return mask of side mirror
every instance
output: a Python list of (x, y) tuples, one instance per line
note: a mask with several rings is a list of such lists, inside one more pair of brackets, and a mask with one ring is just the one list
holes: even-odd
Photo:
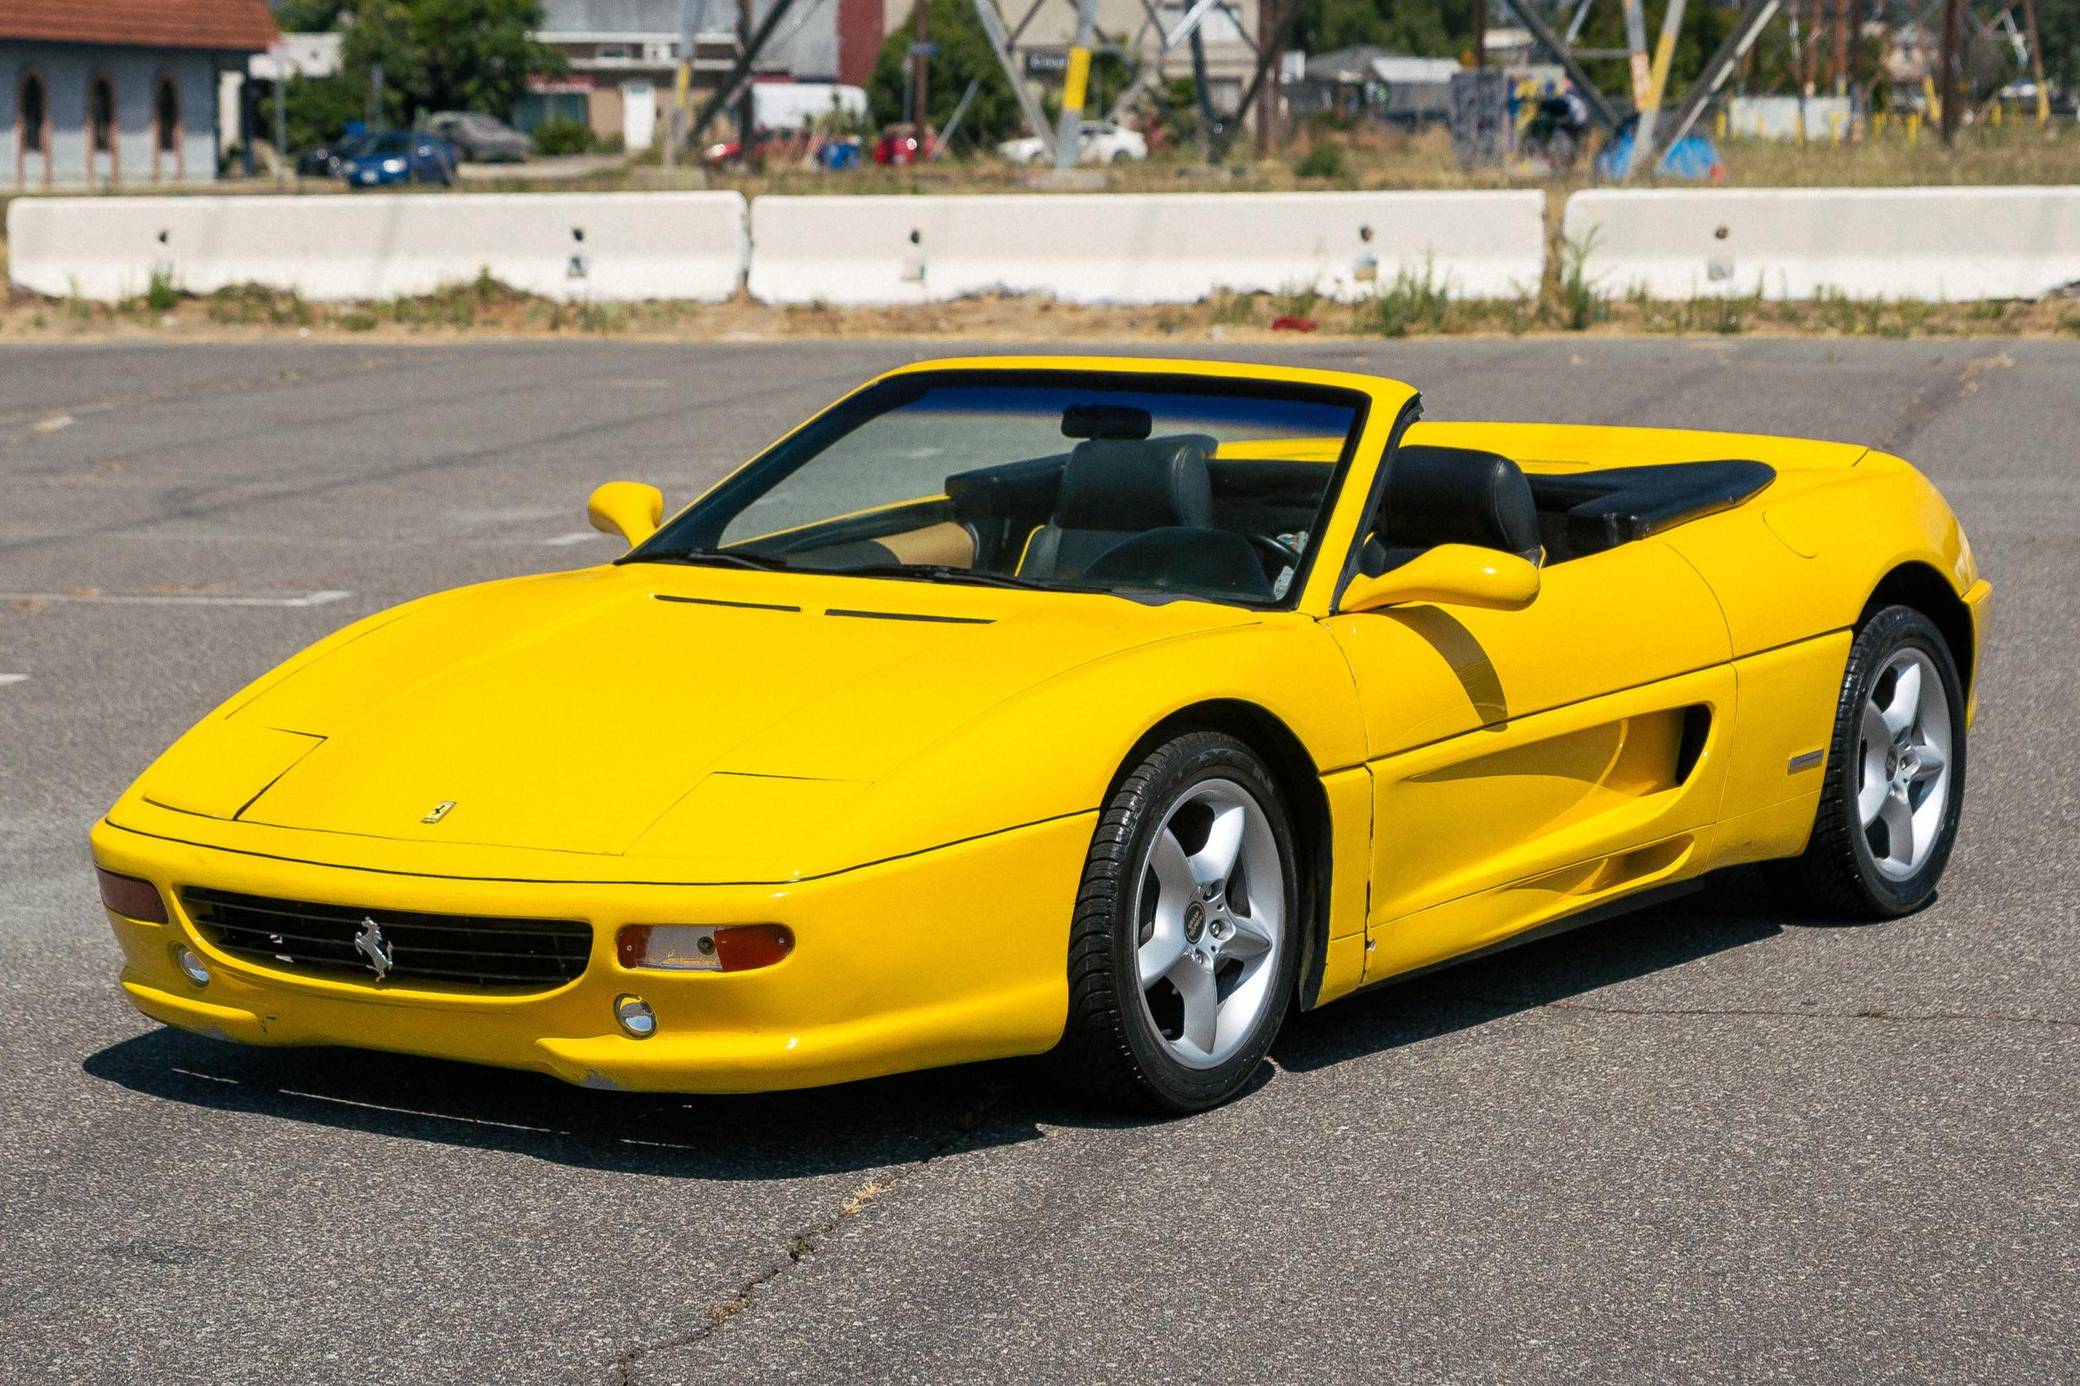
[(1345, 613), (1366, 612), (1404, 603), (1425, 603), (1518, 610), (1530, 604), (1540, 591), (1540, 577), (1537, 565), (1512, 553), (1464, 544), (1441, 544), (1379, 577), (1357, 576), (1345, 590), (1338, 608)]
[(663, 516), (663, 497), (660, 489), (647, 484), (625, 481), (603, 483), (591, 493), (587, 506), (588, 519), (595, 529), (608, 534), (620, 534), (632, 549), (646, 540), (659, 529)]

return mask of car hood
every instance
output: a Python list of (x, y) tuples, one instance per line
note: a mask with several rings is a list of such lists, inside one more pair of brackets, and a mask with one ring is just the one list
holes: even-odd
[(139, 782), (138, 794), (163, 807), (258, 825), (401, 840), (579, 852), (715, 858), (720, 848), (834, 816), (868, 786), (995, 705), (1074, 667), (1150, 642), (1256, 619), (1251, 613), (1193, 601), (1148, 605), (1113, 597), (637, 564), (490, 584), (412, 603), (260, 685), (178, 742)]

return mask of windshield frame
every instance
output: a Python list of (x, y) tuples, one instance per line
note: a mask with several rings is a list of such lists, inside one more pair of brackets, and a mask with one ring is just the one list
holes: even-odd
[[(1068, 583), (1035, 584), (1033, 590), (1064, 595), (1112, 596), (1140, 602), (1202, 601), (1254, 610), (1295, 610), (1328, 542), (1328, 531), (1370, 421), (1374, 395), (1360, 386), (1198, 373), (1063, 367), (1005, 368), (955, 366), (941, 369), (905, 370), (878, 378), (844, 397), (737, 468), (616, 563), (701, 563), (703, 554), (728, 550), (719, 543), (724, 528), (752, 503), (863, 424), (936, 388), (1028, 387), (1200, 395), (1237, 395), (1346, 408), (1352, 415), (1314, 516), (1311, 540), (1282, 597), (1266, 599), (1183, 591), (1145, 591)], [(927, 565), (903, 565), (917, 569), (914, 577), (885, 568), (859, 575), (863, 580), (942, 581)], [(792, 570), (809, 577), (845, 577), (846, 569), (805, 567)]]

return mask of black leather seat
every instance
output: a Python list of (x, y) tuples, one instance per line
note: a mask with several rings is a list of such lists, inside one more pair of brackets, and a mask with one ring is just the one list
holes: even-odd
[(1439, 545), (1452, 543), (1504, 550), (1538, 563), (1542, 553), (1537, 512), (1527, 480), (1514, 462), (1499, 455), (1470, 449), (1405, 445), (1393, 453), (1375, 527), (1361, 555), (1361, 571), (1376, 577)]
[(1066, 459), (1051, 519), (1033, 533), (1018, 564), (1018, 576), (1065, 579), (1080, 577), (1101, 556), (1131, 537), (1151, 530), (1176, 527), (1205, 528), (1212, 524), (1213, 507), (1208, 460), (1217, 443), (1205, 435), (1178, 435), (1144, 439), (1093, 438), (1079, 443)]

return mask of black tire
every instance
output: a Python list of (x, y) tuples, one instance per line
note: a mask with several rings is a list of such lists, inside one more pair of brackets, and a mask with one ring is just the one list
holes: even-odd
[[(1265, 763), (1249, 746), (1227, 735), (1196, 731), (1168, 741), (1130, 768), (1101, 812), (1078, 894), (1068, 948), (1069, 1007), (1063, 1039), (1049, 1058), (1058, 1083), (1077, 1098), (1140, 1112), (1183, 1114), (1215, 1107), (1240, 1092), (1261, 1066), (1291, 1001), (1298, 950), (1299, 857), (1288, 812)], [(1133, 916), (1142, 865), (1169, 809), (1198, 784), (1225, 779), (1243, 787), (1262, 809), (1278, 847), (1284, 896), (1278, 948), (1267, 1000), (1253, 1031), (1230, 1058), (1214, 1067), (1194, 1068), (1179, 1061), (1160, 1034), (1140, 989), (1136, 959), (1141, 924)]]
[[(1967, 754), (1962, 681), (1954, 657), (1941, 633), (1924, 614), (1908, 607), (1893, 606), (1878, 611), (1860, 629), (1852, 645), (1838, 701), (1819, 808), (1807, 848), (1800, 857), (1770, 864), (1770, 877), (1791, 902), (1831, 917), (1876, 919), (1897, 917), (1919, 910), (1932, 901), (1955, 840), (1963, 802)], [(1907, 648), (1927, 654), (1936, 671), (1952, 730), (1946, 807), (1928, 857), (1912, 876), (1895, 881), (1879, 871), (1857, 809), (1863, 707), (1889, 660)]]

